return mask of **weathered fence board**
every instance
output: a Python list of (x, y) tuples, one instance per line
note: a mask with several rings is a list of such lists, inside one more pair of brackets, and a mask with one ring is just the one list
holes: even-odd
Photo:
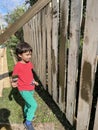
[(36, 43), (35, 47), (36, 53), (36, 72), (38, 76), (39, 74), (39, 63), (38, 65), (39, 58), (38, 54), (39, 50), (38, 43), (39, 45), (38, 40), (38, 26), (36, 25), (38, 25), (37, 21), (38, 23), (37, 18), (37, 13), (35, 16), (35, 26), (34, 24), (35, 28), (35, 39)]
[(60, 31), (59, 46), (59, 55), (58, 53), (59, 57), (59, 83), (58, 81), (59, 85), (59, 106), (64, 113), (65, 109), (65, 98), (66, 82), (66, 73), (67, 69), (66, 71), (67, 54), (67, 41), (68, 41), (67, 37), (68, 21), (68, 14), (69, 8), (68, 10), (69, 3), (68, 5), (68, 0), (63, 0), (61, 1), (60, 2)]
[[(5, 46), (4, 50), (3, 61), (3, 85), (5, 88), (9, 88), (11, 85), (9, 75), (8, 69), (7, 56), (7, 48)], [(0, 62), (0, 64), (1, 64), (1, 63)]]
[(98, 27), (97, 29), (98, 23), (98, 16), (97, 11), (98, 13), (98, 6), (97, 8), (98, 2), (97, 0), (90, 0), (88, 1), (87, 2), (87, 11), (85, 27), (85, 33), (83, 47), (82, 65), (81, 76), (80, 83), (80, 87), (79, 104), (78, 108), (77, 125), (77, 130), (88, 130), (90, 117), (91, 112), (92, 100), (93, 86), (94, 86), (96, 63), (96, 57), (98, 42)]
[[(30, 35), (31, 39), (31, 45), (33, 54), (32, 57), (32, 61), (34, 61), (35, 57), (34, 48), (35, 43), (34, 45), (35, 41), (34, 40), (34, 27), (33, 26), (34, 22), (33, 17), (30, 21), (31, 27), (31, 37)], [(35, 64), (33, 62), (33, 64), (35, 69)]]
[[(37, 47), (35, 46), (37, 46), (36, 33), (36, 24), (35, 26), (36, 22), (36, 17), (34, 17), (33, 20), (33, 27), (32, 27), (34, 30), (34, 34), (33, 32), (34, 38), (34, 42), (33, 46), (34, 48), (34, 52), (33, 52), (36, 58), (35, 57), (33, 61), (35, 64), (35, 69), (37, 74), (38, 69), (36, 68), (38, 67), (37, 64)], [(35, 54), (35, 52), (36, 52), (36, 53)]]
[(1, 49), (0, 50), (0, 97), (2, 97), (3, 85), (3, 60), (4, 48), (3, 48)]
[(57, 78), (58, 70), (58, 32), (59, 20), (58, 22), (59, 18), (59, 2), (58, 4), (57, 0), (53, 0), (52, 2), (53, 8), (53, 20), (52, 24), (53, 22), (52, 27), (52, 79), (53, 93), (53, 98), (57, 104), (58, 91), (57, 84), (57, 80), (58, 76)]
[(45, 13), (45, 9), (43, 9), (42, 12), (42, 73), (43, 81), (42, 82), (45, 89), (46, 89), (46, 20)]
[(48, 84), (48, 90), (51, 95), (52, 93), (52, 65), (51, 67), (52, 63), (52, 55), (50, 54), (52, 54), (51, 50), (52, 42), (52, 36), (51, 38), (52, 30), (52, 12), (51, 3), (50, 3), (47, 8), (46, 19), (46, 23), (47, 37), (47, 68), (48, 66), (47, 70)]
[(38, 60), (40, 64), (38, 64), (39, 66), (39, 77), (41, 81), (41, 23), (40, 19), (41, 21), (40, 13), (40, 11), (37, 15), (37, 23), (38, 31), (37, 29), (38, 39), (38, 48), (37, 46), (38, 52), (38, 59), (40, 60)]
[(78, 62), (79, 52), (80, 36), (80, 30), (81, 12), (82, 0), (73, 0), (71, 3), (71, 16), (70, 20), (71, 18), (70, 25), (70, 31), (69, 46), (69, 51), (68, 66), (68, 74), (67, 89), (67, 103), (66, 112), (66, 116), (70, 123), (73, 125), (75, 115), (76, 101), (76, 85), (77, 81), (78, 69)]
[(3, 88), (7, 88), (11, 86), (10, 81), (8, 70), (7, 61), (6, 48), (7, 47), (3, 48), (0, 48), (0, 97), (4, 96), (2, 95), (3, 89)]

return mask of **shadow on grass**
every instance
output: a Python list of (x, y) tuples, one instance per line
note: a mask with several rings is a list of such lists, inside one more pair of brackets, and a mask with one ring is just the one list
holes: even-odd
[(65, 114), (61, 111), (57, 105), (53, 100), (51, 96), (48, 92), (49, 91), (45, 90), (38, 78), (36, 74), (35, 73), (36, 72), (33, 72), (34, 74), (35, 80), (39, 82), (40, 85), (37, 87), (36, 86), (36, 91), (38, 94), (42, 99), (48, 106), (56, 116), (66, 130), (74, 130), (74, 129), (71, 125), (66, 118)]
[[(49, 94), (47, 90), (45, 90), (38, 78), (35, 73), (36, 72), (33, 72), (36, 80), (37, 81), (41, 84), (40, 85), (39, 87), (36, 87), (36, 91), (38, 94), (42, 99), (48, 106), (56, 116), (66, 130), (74, 130), (74, 129), (70, 124), (66, 118), (64, 113), (60, 110), (56, 103), (54, 102), (52, 98)], [(19, 92), (17, 88), (12, 88), (12, 90), (10, 92), (9, 96), (9, 100), (12, 100), (13, 97), (17, 104), (18, 103), (21, 107), (23, 112), (24, 103), (25, 103)]]
[(73, 128), (69, 123), (66, 118), (64, 114), (59, 108), (53, 100), (52, 98), (48, 93), (48, 92), (41, 87), (36, 87), (36, 91), (38, 94), (44, 101), (56, 116), (61, 123), (64, 127), (66, 130), (73, 130)]
[(4, 108), (0, 109), (0, 129), (4, 128), (3, 127), (7, 129), (5, 130), (12, 130), (9, 120), (10, 112), (8, 109)]
[(25, 103), (19, 92), (17, 88), (12, 88), (12, 89), (9, 94), (9, 96), (8, 96), (10, 101), (14, 99), (18, 105), (20, 105), (22, 109), (23, 114), (24, 116), (24, 110), (23, 112), (24, 108), (23, 110)]

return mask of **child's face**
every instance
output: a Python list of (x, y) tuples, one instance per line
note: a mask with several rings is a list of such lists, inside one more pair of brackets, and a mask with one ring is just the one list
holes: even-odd
[(21, 62), (26, 63), (30, 61), (32, 54), (33, 53), (29, 51), (18, 55), (21, 59)]

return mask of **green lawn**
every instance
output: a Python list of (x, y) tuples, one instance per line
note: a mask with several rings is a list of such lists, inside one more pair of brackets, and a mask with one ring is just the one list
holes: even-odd
[[(1, 109), (3, 113), (5, 112), (7, 113), (3, 115), (0, 115), (0, 121), (4, 122), (5, 122), (6, 117), (7, 119), (6, 114), (9, 113), (10, 112), (8, 119), (9, 119), (10, 123), (21, 123), (23, 122), (23, 118), (22, 107), (24, 103), (24, 102), (21, 98), (17, 90), (12, 90), (12, 88), (7, 88), (3, 89), (3, 97), (0, 97), (0, 109)], [(36, 119), (35, 121), (36, 123), (41, 122), (54, 122), (56, 121), (56, 117), (55, 116), (45, 103), (38, 95), (35, 91), (35, 97), (38, 103), (38, 108), (36, 114)], [(3, 111), (3, 109), (7, 109), (4, 112)], [(4, 121), (3, 120), (4, 118)]]

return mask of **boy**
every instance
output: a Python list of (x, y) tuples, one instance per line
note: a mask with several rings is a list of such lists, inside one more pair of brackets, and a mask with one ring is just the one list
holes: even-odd
[(17, 44), (16, 49), (16, 54), (18, 61), (16, 65), (15, 64), (12, 76), (12, 87), (18, 87), (18, 89), (25, 102), (24, 111), (25, 116), (26, 118), (26, 122), (25, 120), (24, 124), (27, 130), (34, 130), (32, 123), (33, 118), (34, 118), (37, 107), (37, 103), (33, 96), (34, 94), (35, 85), (37, 86), (39, 85), (38, 82), (35, 81), (33, 75), (32, 71), (33, 67), (32, 63), (30, 61), (32, 53), (32, 49), (30, 45), (28, 43), (25, 42)]

